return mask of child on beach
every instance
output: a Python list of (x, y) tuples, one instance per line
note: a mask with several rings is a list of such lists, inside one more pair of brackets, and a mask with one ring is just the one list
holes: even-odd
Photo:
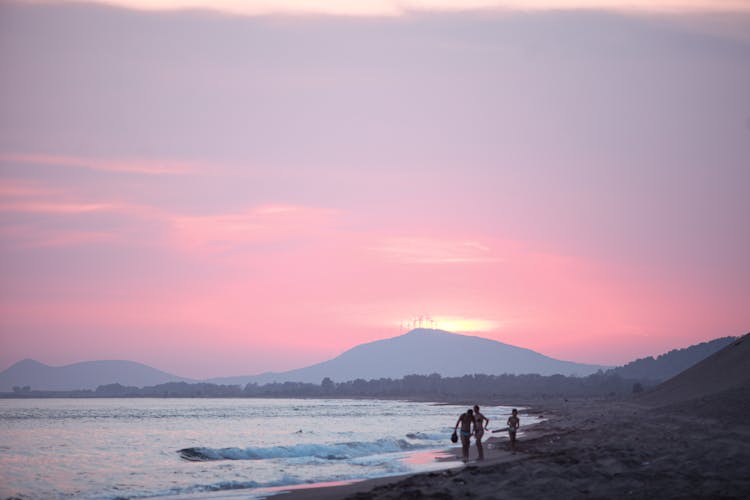
[(517, 409), (514, 408), (510, 417), (509, 417), (507, 422), (509, 435), (511, 447), (514, 454), (516, 450), (516, 433), (520, 425), (520, 419), (518, 415)]
[(517, 409), (512, 409), (512, 413), (507, 422), (507, 427), (500, 429), (492, 430), (492, 434), (493, 433), (501, 432), (506, 430), (508, 431), (512, 450), (515, 454), (516, 444), (516, 433), (520, 425), (520, 419), (518, 415)]

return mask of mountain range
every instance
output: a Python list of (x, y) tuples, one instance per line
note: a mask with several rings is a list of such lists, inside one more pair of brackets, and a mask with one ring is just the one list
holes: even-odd
[[(426, 375), (437, 373), (445, 377), (451, 377), (475, 374), (499, 375), (504, 374), (525, 374), (585, 376), (610, 367), (558, 360), (527, 349), (484, 338), (430, 329), (416, 329), (402, 335), (359, 345), (328, 361), (285, 372), (208, 379), (202, 382), (229, 385), (263, 384), (271, 382), (306, 382), (318, 384), (326, 377), (337, 382), (359, 379), (400, 378), (410, 374)], [(53, 367), (26, 358), (0, 373), (0, 392), (8, 392), (26, 387), (36, 390), (61, 390), (95, 389), (101, 385), (117, 383), (127, 386), (143, 387), (172, 382), (194, 383), (199, 381), (174, 375), (132, 361), (97, 361), (78, 363), (60, 367)], [(679, 357), (681, 364), (698, 362), (733, 339), (728, 337), (694, 348), (687, 348), (692, 354), (681, 353)], [(646, 365), (650, 374), (660, 370), (646, 357), (645, 365), (640, 359), (616, 370), (628, 369), (620, 375), (646, 379), (655, 377), (638, 376), (636, 368)], [(657, 367), (667, 363), (661, 356), (656, 361)], [(666, 358), (674, 369), (674, 355)]]

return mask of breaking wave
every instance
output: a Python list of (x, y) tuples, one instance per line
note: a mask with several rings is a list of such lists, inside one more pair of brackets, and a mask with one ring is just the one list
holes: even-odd
[(312, 457), (329, 460), (342, 460), (385, 453), (392, 453), (413, 450), (426, 447), (410, 443), (402, 439), (395, 440), (381, 439), (373, 442), (352, 442), (332, 444), (301, 444), (289, 446), (237, 448), (236, 447), (226, 448), (193, 447), (181, 449), (177, 452), (182, 459), (190, 461), (243, 460), (256, 460), (285, 458)]
[(446, 441), (450, 436), (450, 431), (448, 431), (444, 434), (427, 433), (419, 432), (405, 434), (407, 438), (415, 440), (419, 440)]

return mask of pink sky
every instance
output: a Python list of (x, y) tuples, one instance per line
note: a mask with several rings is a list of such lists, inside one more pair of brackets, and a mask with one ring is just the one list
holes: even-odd
[[(750, 47), (750, 16), (727, 1), (712, 11), (700, 2), (670, 2), (670, 13), (619, 8), (606, 12), (541, 1), (525, 10), (510, 2), (477, 2), (482, 9), (456, 12), (449, 2), (415, 3), (391, 16), (372, 11), (340, 16), (281, 13), (140, 10), (124, 0), (117, 7), (69, 2), (0, 4), (0, 243), (0, 370), (25, 357), (56, 365), (95, 359), (131, 359), (188, 377), (230, 376), (296, 368), (328, 359), (359, 343), (398, 335), (409, 319), (430, 315), (439, 327), (499, 340), (567, 360), (612, 365), (750, 329)], [(375, 9), (394, 7), (394, 2), (368, 2)]]

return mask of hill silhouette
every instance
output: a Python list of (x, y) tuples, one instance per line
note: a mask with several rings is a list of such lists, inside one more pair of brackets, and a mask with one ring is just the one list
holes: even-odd
[(736, 337), (724, 337), (690, 346), (686, 348), (672, 350), (656, 357), (651, 356), (635, 360), (621, 367), (610, 370), (624, 378), (659, 382), (671, 378), (725, 347), (738, 338)]
[(609, 367), (557, 360), (531, 350), (480, 337), (457, 334), (435, 329), (414, 329), (400, 336), (358, 345), (330, 360), (300, 369), (277, 373), (269, 373), (253, 376), (210, 379), (210, 382), (222, 384), (236, 384), (280, 382), (298, 382), (319, 383), (325, 377), (338, 382), (361, 379), (398, 378), (414, 374), (428, 375), (436, 373), (447, 378), (478, 373), (490, 375), (515, 374), (566, 375), (585, 376)]
[(676, 376), (664, 382), (653, 389), (639, 396), (636, 401), (651, 406), (668, 408), (695, 413), (715, 415), (718, 419), (740, 417), (745, 419), (750, 407), (750, 334), (746, 334), (719, 351)]
[(0, 373), (0, 391), (9, 392), (15, 387), (20, 388), (27, 387), (34, 390), (53, 390), (60, 391), (86, 389), (95, 389), (101, 384), (119, 383), (125, 385), (142, 387), (170, 382), (192, 382), (192, 380), (164, 372), (143, 364), (130, 361), (116, 360), (108, 360), (84, 362), (58, 367), (50, 366), (31, 359), (26, 359), (17, 363)]

